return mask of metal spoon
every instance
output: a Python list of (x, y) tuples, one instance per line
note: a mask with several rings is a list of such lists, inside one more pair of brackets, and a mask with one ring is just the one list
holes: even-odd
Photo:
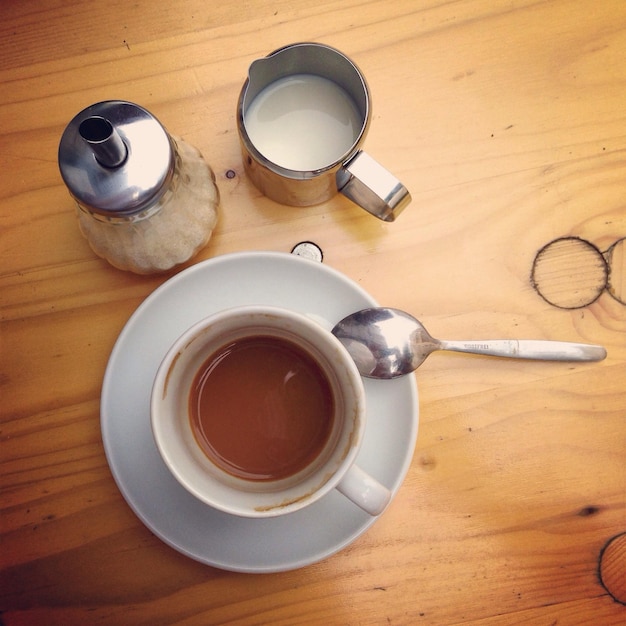
[(565, 361), (598, 361), (606, 358), (606, 351), (602, 346), (576, 343), (540, 340), (504, 340), (444, 341), (433, 338), (419, 321), (407, 313), (396, 309), (379, 307), (364, 309), (347, 316), (334, 327), (332, 332), (348, 350), (362, 375), (371, 378), (390, 379), (404, 375), (417, 369), (432, 351), (445, 350), (495, 356), (528, 359)]

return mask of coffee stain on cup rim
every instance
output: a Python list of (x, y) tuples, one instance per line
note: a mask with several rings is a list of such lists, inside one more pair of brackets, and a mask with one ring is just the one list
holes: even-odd
[[(278, 509), (282, 509), (304, 501), (311, 498), (317, 492), (325, 486), (338, 473), (335, 471), (331, 471), (326, 473), (318, 484), (305, 493), (293, 498), (287, 499), (275, 504), (265, 505), (255, 507), (254, 510), (260, 513), (274, 511)], [(343, 463), (350, 453), (359, 444), (357, 423), (358, 423), (361, 402), (360, 401), (354, 409), (352, 417), (352, 428), (340, 459), (340, 464)]]
[(335, 474), (336, 473), (331, 471), (324, 475), (320, 483), (313, 487), (307, 492), (296, 497), (284, 500), (275, 504), (257, 506), (253, 509), (260, 513), (266, 513), (280, 509), (283, 509), (305, 501), (309, 499), (330, 481)]
[(166, 397), (171, 376), (175, 368), (177, 362), (182, 355), (183, 350), (179, 350), (172, 360), (168, 368), (168, 370), (164, 380), (163, 387), (162, 400), (165, 400)]
[(202, 333), (208, 329), (204, 329), (199, 335), (190, 338), (185, 345), (178, 350), (176, 354), (172, 359), (168, 367), (168, 368), (163, 385), (162, 401), (166, 398), (170, 379), (174, 371), (178, 361), (183, 354), (189, 347), (192, 344), (197, 340), (202, 337)]

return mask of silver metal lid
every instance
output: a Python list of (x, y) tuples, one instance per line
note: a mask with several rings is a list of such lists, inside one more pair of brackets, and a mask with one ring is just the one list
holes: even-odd
[(154, 116), (138, 105), (123, 101), (104, 101), (88, 107), (75, 116), (66, 128), (60, 140), (58, 158), (61, 175), (72, 196), (87, 210), (110, 217), (133, 215), (143, 210), (160, 198), (167, 188), (174, 170), (174, 153), (168, 133)]
[(306, 258), (313, 261), (322, 262), (323, 260), (323, 253), (320, 247), (316, 244), (310, 241), (304, 241), (295, 245), (291, 251), (292, 254)]

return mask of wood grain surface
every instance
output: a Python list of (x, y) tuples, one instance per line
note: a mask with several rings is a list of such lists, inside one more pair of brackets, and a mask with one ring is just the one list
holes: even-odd
[[(626, 623), (624, 540), (608, 544), (626, 531), (626, 253), (626, 4), (621, 0), (344, 0), (170, 1), (6, 0), (0, 4), (0, 462), (1, 473), (0, 622), (3, 626), (97, 624), (622, 624)], [(117, 336), (136, 307), (174, 272), (147, 278), (116, 270), (94, 255), (78, 230), (73, 205), (57, 169), (57, 146), (65, 125), (81, 108), (106, 99), (126, 99), (148, 108), (171, 131), (199, 148), (215, 172), (222, 199), (218, 226), (208, 246), (187, 265), (226, 253), (247, 250), (289, 251), (298, 241), (313, 240), (324, 252), (324, 263), (348, 275), (383, 304), (409, 310), (441, 339), (532, 338), (600, 343), (608, 349), (607, 360), (592, 364), (522, 362), (444, 353), (433, 354), (415, 374), (420, 392), (419, 437), (407, 478), (388, 510), (363, 536), (331, 558), (298, 570), (266, 575), (235, 574), (197, 563), (160, 542), (135, 516), (116, 487), (105, 458), (100, 432), (99, 403), (104, 370)], [(373, 117), (365, 148), (409, 187), (414, 201), (393, 225), (380, 222), (340, 196), (316, 207), (293, 209), (265, 199), (244, 176), (236, 130), (235, 105), (250, 62), (295, 41), (321, 41), (342, 50), (362, 68), (372, 92)], [(566, 257), (559, 260), (558, 292), (568, 306), (555, 306), (541, 296), (531, 275), (538, 252), (562, 237), (587, 241), (607, 263), (609, 282), (589, 304), (581, 303), (575, 276), (595, 268), (573, 269)]]

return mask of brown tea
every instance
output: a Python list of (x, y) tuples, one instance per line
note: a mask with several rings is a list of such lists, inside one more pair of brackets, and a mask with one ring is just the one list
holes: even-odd
[(195, 376), (189, 397), (189, 412), (192, 430), (199, 445), (213, 463), (234, 476), (255, 481), (267, 481), (289, 477), (303, 469), (319, 455), (329, 438), (333, 426), (334, 402), (331, 386), (324, 372), (312, 357), (299, 346), (285, 339), (267, 336), (256, 336), (238, 339), (220, 348), (205, 361)]

